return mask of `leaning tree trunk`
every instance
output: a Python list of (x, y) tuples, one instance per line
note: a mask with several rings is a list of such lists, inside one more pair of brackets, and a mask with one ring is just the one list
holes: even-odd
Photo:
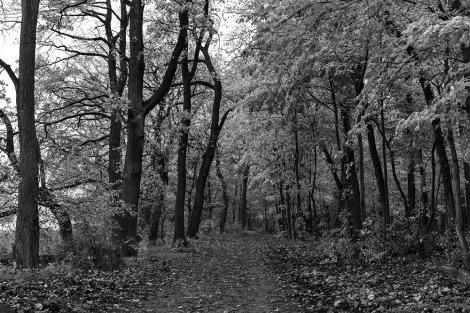
[(452, 162), (452, 169), (453, 173), (452, 178), (454, 188), (455, 202), (455, 225), (456, 231), (462, 251), (462, 256), (464, 268), (469, 269), (470, 267), (470, 259), (468, 242), (465, 236), (465, 233), (463, 227), (463, 223), (462, 210), (460, 198), (460, 174), (459, 169), (458, 158), (453, 135), (453, 132), (450, 128), (448, 131), (447, 137), (450, 149)]
[(377, 150), (374, 131), (372, 124), (367, 124), (367, 134), (370, 153), (374, 169), (378, 191), (379, 191), (379, 195), (382, 217), (385, 222), (387, 213), (386, 210), (386, 195), (385, 182), (383, 174), (382, 169), (380, 158)]
[(201, 51), (204, 55), (205, 63), (209, 72), (212, 76), (213, 81), (214, 97), (212, 108), (211, 126), (210, 127), (209, 141), (202, 157), (202, 162), (196, 183), (196, 187), (194, 203), (189, 222), (187, 233), (188, 237), (196, 237), (199, 229), (204, 202), (204, 193), (212, 162), (214, 157), (218, 139), (223, 126), (230, 111), (228, 110), (224, 115), (219, 123), (220, 109), (222, 98), (222, 83), (212, 62), (209, 52), (209, 47), (212, 34), (210, 34), (205, 46), (201, 47)]
[(19, 161), (19, 171), (20, 181), (18, 191), (18, 208), (15, 238), (15, 258), (17, 265), (32, 268), (36, 267), (39, 262), (39, 225), (38, 202), (39, 192), (38, 177), (39, 147), (36, 133), (35, 120), (35, 99), (34, 95), (35, 79), (36, 30), (40, 0), (21, 0), (22, 20), (20, 36), (19, 73), (17, 96), (17, 108), (19, 135), (20, 156)]

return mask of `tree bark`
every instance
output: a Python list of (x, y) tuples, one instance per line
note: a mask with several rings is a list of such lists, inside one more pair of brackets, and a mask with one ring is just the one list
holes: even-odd
[(369, 124), (367, 126), (367, 132), (368, 142), (370, 154), (374, 169), (378, 191), (379, 191), (379, 195), (382, 217), (386, 222), (386, 194), (384, 176), (383, 177), (382, 167), (379, 155), (377, 149), (373, 125)]
[(406, 209), (405, 213), (407, 217), (413, 216), (415, 210), (416, 202), (416, 198), (415, 175), (415, 160), (413, 144), (413, 139), (410, 137), (408, 147), (408, 169), (407, 178), (408, 206), (404, 208)]
[(468, 162), (464, 162), (464, 170), (465, 190), (465, 197), (466, 211), (465, 209), (466, 222), (467, 226), (470, 225), (470, 166)]
[(180, 22), (182, 26), (183, 35), (185, 39), (185, 45), (182, 58), (181, 66), (183, 86), (183, 107), (184, 115), (181, 121), (182, 129), (180, 132), (179, 137), (177, 164), (177, 184), (175, 208), (175, 216), (173, 241), (176, 246), (187, 246), (184, 229), (184, 216), (185, 212), (184, 205), (185, 204), (187, 171), (186, 167), (187, 151), (189, 138), (189, 134), (191, 109), (191, 77), (189, 69), (188, 52), (188, 32), (187, 28), (189, 24), (188, 14), (181, 17)]
[(360, 198), (361, 216), (362, 220), (365, 220), (366, 216), (365, 201), (366, 197), (365, 192), (365, 187), (364, 166), (364, 151), (362, 134), (358, 134), (357, 137), (358, 141), (359, 159), (359, 172), (360, 194)]
[(22, 18), (20, 37), (19, 70), (17, 98), (17, 108), (20, 150), (19, 165), (19, 173), (20, 181), (18, 191), (18, 209), (16, 226), (14, 254), (17, 265), (29, 268), (38, 267), (39, 259), (39, 226), (38, 203), (39, 191), (38, 178), (39, 146), (36, 133), (35, 118), (35, 67), (36, 33), (40, 0), (21, 0)]
[[(455, 206), (451, 175), (449, 162), (447, 157), (444, 139), (441, 128), (441, 122), (439, 117), (433, 119), (432, 124), (435, 146), (436, 144), (436, 150), (440, 164), (442, 179), (444, 187), (444, 193), (445, 201), (447, 212), (447, 216), (451, 225), (455, 217)], [(422, 75), (420, 78), (420, 84), (427, 104), (429, 107), (434, 99), (434, 95), (430, 84)]]
[(243, 168), (242, 187), (241, 197), (240, 218), (242, 229), (246, 229), (245, 228), (247, 224), (247, 202), (248, 182), (250, 166), (246, 164)]
[(143, 20), (144, 4), (142, 0), (135, 0), (130, 3), (131, 7), (129, 13), (129, 34), (130, 42), (129, 46), (128, 97), (130, 102), (126, 120), (127, 142), (121, 198), (125, 205), (122, 211), (117, 213), (115, 218), (117, 222), (113, 230), (113, 238), (124, 254), (135, 254), (136, 250), (127, 244), (136, 241), (137, 229), (137, 218), (142, 170), (142, 164), (144, 141), (144, 121), (147, 114), (163, 101), (170, 88), (177, 69), (179, 57), (185, 46), (188, 22), (188, 10), (179, 13), (180, 29), (177, 41), (160, 85), (149, 99), (143, 101), (143, 81), (145, 69), (143, 35)]
[(436, 117), (432, 122), (435, 143), (436, 145), (436, 151), (438, 156), (444, 189), (444, 193), (445, 201), (447, 212), (447, 216), (449, 220), (451, 226), (455, 218), (455, 210), (454, 191), (452, 185), (452, 178), (450, 170), (450, 167), (446, 152), (444, 140), (442, 133), (440, 119)]
[(385, 121), (384, 114), (383, 101), (382, 99), (381, 110), (381, 114), (380, 112), (381, 119), (382, 133), (381, 131), (382, 139), (382, 148), (383, 170), (384, 182), (385, 196), (385, 200), (384, 205), (385, 203), (384, 212), (384, 228), (390, 224), (391, 216), (390, 208), (389, 203), (388, 177), (386, 146), (387, 142), (386, 138)]
[[(356, 235), (354, 231), (362, 228), (362, 224), (360, 202), (360, 191), (357, 177), (354, 151), (346, 141), (343, 146), (343, 161), (347, 169), (345, 182), (346, 202), (349, 210), (350, 218), (350, 225), (353, 231), (352, 236), (354, 240)], [(341, 110), (344, 132), (345, 136), (347, 137), (350, 130), (350, 113), (348, 108), (344, 107)]]
[(460, 188), (460, 176), (458, 158), (453, 135), (453, 131), (449, 128), (447, 136), (447, 141), (448, 141), (451, 154), (452, 166), (452, 180), (454, 189), (455, 203), (455, 227), (456, 231), (462, 251), (462, 258), (465, 270), (470, 268), (470, 259), (468, 242), (465, 236), (465, 233), (463, 227), (462, 209), (461, 205)]
[(228, 197), (227, 189), (227, 185), (223, 176), (221, 168), (221, 165), (219, 153), (217, 153), (216, 162), (216, 174), (221, 184), (222, 189), (223, 207), (220, 220), (220, 232), (222, 235), (225, 231), (225, 226), (227, 217), (229, 200)]

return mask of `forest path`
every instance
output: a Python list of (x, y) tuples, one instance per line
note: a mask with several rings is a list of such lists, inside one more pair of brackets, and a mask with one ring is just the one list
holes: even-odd
[(165, 268), (172, 277), (168, 282), (156, 291), (155, 300), (143, 304), (136, 312), (242, 312), (301, 312), (300, 308), (286, 297), (288, 285), (283, 284), (273, 272), (267, 268), (263, 261), (266, 255), (267, 243), (266, 236), (254, 233), (244, 233), (205, 237), (193, 242), (197, 252), (193, 253), (156, 253), (153, 257), (163, 264)]

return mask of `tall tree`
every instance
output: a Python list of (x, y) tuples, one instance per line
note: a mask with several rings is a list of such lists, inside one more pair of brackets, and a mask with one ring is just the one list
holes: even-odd
[(39, 173), (39, 146), (36, 133), (35, 114), (35, 66), (36, 44), (36, 33), (40, 0), (21, 0), (22, 18), (20, 37), (19, 67), (18, 86), (16, 101), (18, 121), (20, 154), (19, 161), (19, 170), (20, 182), (18, 192), (18, 208), (15, 239), (15, 258), (18, 265), (30, 268), (37, 267), (39, 260), (39, 226), (38, 205), (39, 187), (38, 183)]

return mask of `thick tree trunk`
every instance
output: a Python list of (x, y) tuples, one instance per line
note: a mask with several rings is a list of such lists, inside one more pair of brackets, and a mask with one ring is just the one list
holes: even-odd
[[(125, 0), (120, 0), (120, 32), (119, 39), (118, 56), (120, 60), (120, 74), (118, 77), (117, 62), (115, 52), (116, 48), (114, 43), (115, 39), (112, 29), (113, 8), (110, 0), (107, 0), (107, 10), (105, 23), (106, 35), (109, 44), (108, 51), (108, 77), (112, 95), (117, 98), (122, 96), (127, 80), (128, 75), (126, 58), (127, 40), (127, 36), (126, 31), (128, 26), (127, 7)], [(113, 193), (113, 202), (117, 207), (117, 201), (122, 197), (120, 196), (122, 175), (121, 171), (122, 159), (121, 138), (122, 126), (120, 109), (114, 108), (111, 112), (111, 116), (109, 132), (108, 153), (108, 180)]]
[(186, 246), (187, 242), (186, 241), (184, 227), (184, 219), (185, 211), (184, 206), (185, 202), (187, 173), (186, 164), (189, 135), (191, 108), (191, 76), (189, 71), (188, 50), (188, 33), (187, 26), (189, 23), (188, 15), (186, 14), (181, 22), (184, 27), (182, 28), (183, 34), (186, 39), (183, 54), (181, 67), (183, 86), (183, 110), (185, 114), (181, 122), (182, 126), (182, 130), (180, 131), (178, 148), (177, 167), (177, 184), (175, 208), (175, 216), (173, 241), (176, 246)]
[[(350, 218), (350, 225), (353, 231), (353, 240), (356, 235), (354, 231), (362, 228), (362, 224), (360, 202), (360, 194), (359, 183), (357, 177), (354, 151), (346, 142), (343, 146), (343, 161), (347, 169), (345, 182), (346, 202), (349, 210)], [(343, 123), (344, 133), (347, 138), (350, 128), (350, 113), (348, 108), (342, 108), (341, 112)]]
[(451, 152), (452, 166), (452, 180), (454, 189), (455, 201), (455, 225), (456, 231), (462, 251), (462, 257), (464, 268), (469, 269), (470, 267), (470, 259), (468, 242), (465, 236), (465, 233), (463, 227), (462, 209), (461, 205), (460, 188), (460, 174), (459, 169), (458, 158), (453, 135), (453, 131), (450, 128), (448, 131), (447, 138), (449, 146)]
[(369, 124), (367, 126), (367, 132), (368, 142), (370, 154), (374, 169), (378, 191), (379, 191), (379, 196), (382, 215), (383, 221), (387, 220), (386, 215), (387, 217), (386, 208), (386, 194), (384, 176), (383, 177), (382, 167), (379, 155), (377, 149), (373, 125)]
[(141, 177), (142, 173), (142, 164), (144, 141), (144, 128), (145, 116), (162, 101), (170, 88), (177, 68), (179, 57), (184, 48), (187, 37), (188, 11), (179, 12), (180, 32), (161, 83), (149, 100), (143, 101), (143, 81), (145, 69), (143, 35), (143, 22), (144, 4), (142, 0), (135, 0), (130, 3), (129, 20), (129, 28), (130, 48), (129, 67), (128, 98), (130, 102), (126, 121), (127, 135), (127, 142), (121, 198), (125, 205), (122, 212), (116, 213), (115, 220), (117, 222), (113, 230), (113, 238), (124, 254), (132, 254), (136, 252), (131, 243), (136, 242), (137, 228), (137, 219)]
[(115, 219), (118, 224), (114, 226), (113, 233), (114, 241), (120, 248), (123, 255), (132, 255), (136, 253), (135, 247), (137, 232), (137, 219), (141, 177), (142, 173), (142, 162), (144, 142), (144, 121), (143, 98), (143, 80), (145, 68), (144, 58), (143, 29), (143, 19), (144, 5), (141, 0), (136, 0), (132, 2), (129, 14), (130, 29), (129, 27), (130, 47), (128, 97), (130, 102), (128, 113), (128, 118), (126, 123), (127, 133), (127, 144), (121, 197), (125, 205), (120, 212), (115, 215)]
[(15, 258), (17, 265), (32, 268), (37, 267), (39, 260), (39, 227), (38, 204), (39, 191), (38, 178), (39, 146), (36, 133), (35, 118), (35, 98), (34, 94), (35, 84), (35, 62), (36, 40), (36, 31), (38, 16), (39, 0), (21, 0), (22, 20), (20, 36), (19, 73), (17, 96), (17, 109), (20, 147), (19, 170), (20, 181), (18, 191), (18, 208), (15, 238)]
[(449, 162), (447, 157), (443, 135), (442, 135), (440, 119), (436, 117), (432, 122), (435, 143), (436, 145), (436, 151), (438, 156), (444, 189), (444, 193), (445, 201), (447, 212), (447, 216), (451, 226), (453, 222), (455, 217), (455, 210), (454, 191), (452, 185), (452, 179)]

